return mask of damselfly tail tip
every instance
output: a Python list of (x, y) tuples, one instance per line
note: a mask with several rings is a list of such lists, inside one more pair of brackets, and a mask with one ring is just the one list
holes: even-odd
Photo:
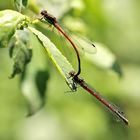
[(125, 117), (123, 112), (120, 112), (118, 115), (123, 122), (127, 125), (129, 125), (129, 122), (127, 118)]
[(124, 118), (126, 119), (123, 120), (126, 125), (129, 125), (129, 123), (128, 119)]

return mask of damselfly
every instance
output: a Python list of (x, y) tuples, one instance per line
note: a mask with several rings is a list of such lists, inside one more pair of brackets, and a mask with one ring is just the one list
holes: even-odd
[[(43, 10), (42, 9), (41, 14), (43, 16), (43, 20), (44, 18), (49, 24), (54, 26), (62, 35), (64, 35), (65, 38), (70, 42), (76, 53), (78, 62), (78, 70), (76, 74), (74, 75), (78, 76), (81, 72), (81, 65), (80, 56), (77, 48), (75, 44), (72, 40), (67, 34), (61, 27), (58, 23), (57, 19), (46, 11), (47, 10)], [(92, 48), (95, 48), (94, 44), (92, 43), (90, 44)]]
[(84, 80), (80, 78), (76, 75), (75, 76), (75, 71), (74, 73), (73, 71), (69, 73), (70, 77), (72, 77), (73, 82), (71, 86), (71, 90), (74, 91), (78, 90), (77, 89), (77, 85), (79, 85), (89, 93), (94, 96), (94, 97), (104, 105), (111, 111), (117, 115), (124, 123), (128, 125), (129, 122), (128, 121), (126, 117), (125, 117), (123, 112), (119, 110), (117, 106), (115, 105), (114, 105), (108, 101), (103, 97), (98, 93), (100, 92), (98, 92), (87, 84)]
[[(72, 91), (76, 91), (77, 89), (77, 85), (79, 85), (88, 92), (92, 95), (99, 101), (104, 105), (110, 110), (118, 116), (124, 123), (128, 125), (128, 121), (127, 119), (124, 115), (122, 111), (119, 111), (119, 110), (116, 106), (112, 104), (103, 97), (95, 90), (88, 85), (84, 80), (78, 77), (81, 72), (81, 65), (80, 56), (77, 48), (75, 44), (72, 40), (67, 34), (61, 27), (58, 23), (57, 19), (53, 16), (49, 14), (46, 10), (42, 10), (44, 11), (41, 11), (41, 15), (42, 15), (44, 20), (45, 20), (51, 25), (52, 25), (70, 42), (76, 53), (78, 62), (78, 69), (77, 73), (73, 72), (71, 72), (69, 73), (70, 77), (72, 77), (73, 82), (70, 87)], [(91, 44), (92, 47), (95, 47), (94, 44)]]

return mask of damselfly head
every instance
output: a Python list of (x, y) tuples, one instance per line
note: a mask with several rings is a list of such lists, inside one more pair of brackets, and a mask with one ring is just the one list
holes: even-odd
[(41, 15), (45, 15), (48, 14), (46, 10), (42, 10), (41, 13)]
[(75, 71), (70, 71), (69, 73), (70, 77), (74, 77), (75, 75)]

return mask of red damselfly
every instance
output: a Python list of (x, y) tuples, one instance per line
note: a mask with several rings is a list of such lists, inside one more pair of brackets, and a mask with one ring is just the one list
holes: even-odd
[[(61, 27), (58, 23), (57, 19), (46, 11), (47, 10), (43, 10), (42, 9), (41, 14), (43, 16), (43, 20), (44, 18), (49, 24), (54, 26), (62, 35), (64, 35), (65, 38), (70, 42), (76, 53), (78, 62), (78, 70), (76, 74), (74, 75), (78, 76), (81, 72), (81, 65), (80, 56), (77, 48), (75, 44), (72, 40), (67, 34)], [(94, 44), (93, 43), (89, 44), (92, 45), (90, 46), (95, 48)]]
[(104, 105), (111, 111), (117, 115), (124, 123), (128, 125), (129, 122), (128, 121), (126, 117), (125, 117), (123, 112), (119, 110), (117, 106), (115, 105), (114, 105), (108, 101), (103, 97), (98, 93), (100, 92), (98, 92), (87, 84), (84, 80), (80, 78), (76, 75), (75, 76), (75, 71), (74, 73), (73, 71), (69, 73), (70, 77), (72, 77), (73, 82), (71, 86), (71, 90), (74, 91), (78, 90), (77, 89), (77, 85), (79, 85), (89, 93), (94, 96), (94, 97)]

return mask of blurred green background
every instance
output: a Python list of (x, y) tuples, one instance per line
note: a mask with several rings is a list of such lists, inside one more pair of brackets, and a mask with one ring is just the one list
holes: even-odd
[[(130, 122), (129, 127), (120, 122), (104, 107), (90, 95), (88, 94), (80, 88), (76, 93), (68, 93), (69, 89), (64, 80), (47, 55), (43, 50), (42, 47), (36, 38), (32, 38), (33, 45), (33, 57), (31, 62), (28, 66), (31, 72), (28, 73), (29, 79), (28, 87), (33, 82), (35, 74), (39, 71), (49, 73), (49, 79), (46, 83), (45, 102), (45, 106), (41, 110), (31, 117), (26, 117), (28, 110), (28, 104), (26, 98), (27, 95), (23, 96), (22, 92), (24, 90), (20, 83), (20, 76), (17, 76), (13, 79), (8, 79), (12, 69), (12, 62), (8, 55), (8, 49), (0, 49), (0, 128), (0, 140), (105, 140), (103, 139), (112, 140), (139, 140), (140, 134), (140, 116), (139, 118), (140, 110), (140, 63), (140, 46), (139, 48), (140, 40), (140, 0), (60, 0), (30, 0), (27, 9), (24, 10), (24, 13), (29, 16), (35, 18), (37, 15), (38, 9), (46, 9), (61, 20), (64, 24), (69, 17), (71, 18), (69, 23), (76, 20), (80, 21), (81, 33), (94, 42), (98, 42), (108, 47), (115, 55), (122, 68), (123, 74), (121, 79), (112, 69), (100, 67), (82, 58), (82, 77), (105, 96), (120, 107), (125, 113)], [(0, 0), (0, 10), (9, 9), (14, 9), (13, 2), (12, 0), (8, 0), (6, 1)], [(33, 100), (33, 105), (40, 101)], [(36, 14), (31, 13), (31, 11), (37, 12)], [(52, 31), (49, 36), (54, 34)], [(37, 89), (35, 88), (35, 92), (37, 93)]]

